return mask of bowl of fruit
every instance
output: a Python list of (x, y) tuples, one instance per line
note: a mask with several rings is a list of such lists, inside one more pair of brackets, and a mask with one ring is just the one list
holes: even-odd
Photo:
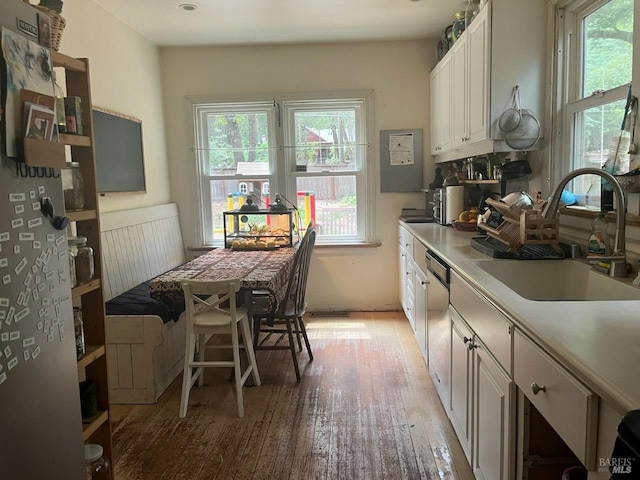
[(475, 207), (473, 207), (468, 210), (466, 210), (460, 213), (457, 219), (452, 221), (452, 225), (455, 229), (463, 231), (475, 231), (477, 227), (477, 223), (478, 209)]

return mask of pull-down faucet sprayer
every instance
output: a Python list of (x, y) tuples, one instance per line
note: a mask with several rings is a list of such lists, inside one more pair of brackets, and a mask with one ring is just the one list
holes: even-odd
[(613, 253), (608, 256), (590, 256), (588, 260), (592, 264), (596, 264), (601, 261), (610, 262), (611, 266), (609, 274), (612, 277), (623, 277), (627, 276), (626, 263), (625, 238), (626, 204), (624, 194), (622, 188), (616, 178), (611, 174), (602, 169), (588, 167), (574, 170), (570, 172), (560, 180), (552, 193), (548, 202), (544, 209), (542, 214), (545, 219), (553, 219), (557, 217), (561, 194), (568, 182), (579, 176), (588, 174), (600, 176), (611, 184), (615, 195), (617, 204), (616, 213), (616, 228)]

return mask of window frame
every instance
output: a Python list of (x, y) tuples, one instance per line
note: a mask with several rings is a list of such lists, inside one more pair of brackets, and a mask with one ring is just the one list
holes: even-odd
[[(187, 97), (187, 106), (192, 120), (194, 172), (196, 188), (194, 193), (198, 207), (196, 235), (204, 245), (222, 246), (223, 241), (213, 238), (211, 214), (210, 182), (218, 180), (242, 180), (248, 177), (239, 175), (232, 176), (205, 175), (201, 144), (207, 137), (207, 126), (203, 119), (207, 112), (239, 112), (238, 108), (249, 107), (244, 111), (252, 111), (251, 108), (263, 108), (268, 111), (269, 147), (269, 175), (252, 175), (251, 179), (257, 179), (269, 182), (269, 191), (282, 193), (295, 204), (297, 198), (296, 179), (304, 176), (315, 177), (357, 174), (356, 186), (357, 208), (357, 235), (342, 237), (318, 235), (317, 245), (348, 246), (374, 244), (375, 232), (374, 218), (375, 206), (375, 154), (372, 141), (374, 125), (372, 90), (353, 90), (348, 91), (260, 94), (237, 97), (221, 96), (207, 96)], [(286, 153), (290, 148), (291, 133), (286, 133), (286, 114), (294, 111), (297, 106), (321, 106), (326, 110), (334, 106), (356, 105), (360, 111), (360, 122), (357, 133), (364, 136), (359, 143), (362, 147), (361, 169), (357, 171), (331, 172), (296, 172), (295, 157)]]
[[(577, 113), (584, 112), (591, 108), (607, 105), (626, 98), (629, 90), (629, 83), (603, 91), (597, 91), (582, 97), (582, 88), (583, 54), (584, 44), (582, 40), (584, 19), (607, 2), (607, 0), (552, 0), (554, 11), (552, 17), (554, 22), (553, 37), (554, 47), (552, 58), (552, 81), (555, 86), (553, 104), (555, 108), (552, 117), (553, 138), (550, 150), (554, 161), (550, 162), (549, 174), (551, 185), (556, 185), (559, 180), (570, 171), (576, 168), (574, 157), (575, 140), (577, 129)], [(585, 204), (585, 195), (576, 195), (579, 204)], [(637, 19), (634, 18), (634, 41), (637, 28)]]

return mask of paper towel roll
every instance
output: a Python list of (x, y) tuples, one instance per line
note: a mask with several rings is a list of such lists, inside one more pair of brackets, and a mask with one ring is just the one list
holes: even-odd
[(459, 215), (464, 209), (464, 186), (447, 186), (445, 194), (445, 220), (444, 224), (449, 225), (452, 221), (457, 219)]

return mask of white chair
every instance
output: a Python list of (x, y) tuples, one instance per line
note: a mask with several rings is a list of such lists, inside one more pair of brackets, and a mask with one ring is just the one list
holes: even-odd
[[(209, 281), (187, 280), (182, 282), (186, 306), (185, 318), (187, 322), (186, 346), (180, 412), (180, 417), (184, 418), (187, 412), (189, 392), (196, 381), (202, 387), (205, 367), (232, 367), (234, 371), (238, 411), (238, 416), (243, 418), (244, 412), (242, 388), (249, 375), (253, 375), (254, 385), (259, 386), (260, 380), (252, 343), (252, 338), (246, 308), (236, 306), (236, 294), (241, 286), (240, 278), (221, 281)], [(205, 360), (205, 350), (214, 348), (231, 348), (233, 352), (233, 360), (223, 360), (209, 361)], [(205, 345), (210, 335), (231, 334), (231, 344), (223, 344)], [(240, 348), (245, 349), (249, 363), (243, 373), (240, 360)], [(241, 330), (242, 344), (239, 342), (238, 326)], [(196, 356), (196, 344), (198, 344), (197, 359)]]

